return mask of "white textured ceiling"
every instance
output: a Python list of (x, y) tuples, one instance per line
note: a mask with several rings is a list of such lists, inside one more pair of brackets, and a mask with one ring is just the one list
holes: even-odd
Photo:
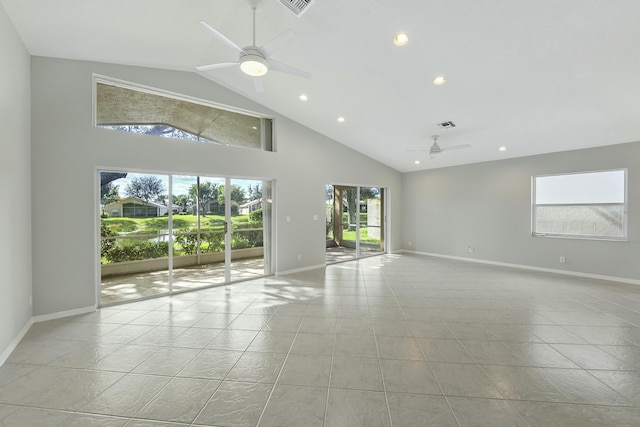
[[(640, 0), (316, 0), (299, 19), (277, 0), (260, 0), (257, 11), (257, 45), (261, 45), (286, 29), (295, 31), (296, 37), (272, 56), (276, 60), (314, 74), (309, 80), (272, 71), (263, 78), (264, 91), (257, 94), (249, 77), (236, 68), (206, 71), (202, 75), (402, 172), (640, 140)], [(237, 60), (237, 52), (212, 37), (198, 22), (204, 20), (241, 46), (251, 45), (251, 0), (0, 0), (32, 55), (99, 61), (197, 72), (195, 66)], [(431, 160), (428, 154), (407, 151), (428, 148), (433, 134), (441, 134), (441, 147), (470, 143), (472, 148), (444, 152)], [(401, 48), (392, 45), (393, 36), (401, 30), (409, 34), (409, 44)], [(448, 78), (447, 84), (436, 88), (431, 80), (441, 73)], [(458, 127), (442, 131), (435, 124), (451, 119)], [(305, 104), (297, 99), (302, 92), (310, 98)], [(346, 118), (344, 124), (336, 121), (338, 115)], [(497, 151), (500, 146), (509, 147), (506, 152)], [(416, 158), (423, 160), (419, 166), (413, 165)]]

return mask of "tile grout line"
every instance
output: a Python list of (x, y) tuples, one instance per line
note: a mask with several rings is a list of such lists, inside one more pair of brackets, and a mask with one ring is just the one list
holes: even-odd
[[(458, 336), (454, 332), (449, 329), (450, 331), (464, 350), (465, 350), (474, 361), (479, 368), (483, 375), (489, 380), (496, 390), (501, 396), (502, 394), (502, 399), (494, 399), (496, 400), (505, 401), (525, 424), (526, 426), (530, 425), (521, 413), (517, 409), (513, 404), (510, 399), (507, 399), (501, 391), (496, 387), (495, 383), (487, 373), (483, 367), (478, 361), (472, 352), (464, 345), (463, 340), (460, 340)], [(501, 341), (494, 341), (498, 342), (510, 351), (510, 349)]]
[[(157, 354), (163, 349), (172, 348), (184, 348), (182, 347), (173, 347), (169, 345), (160, 346), (159, 350), (150, 355), (108, 388), (104, 390), (101, 395), (114, 385), (130, 374), (137, 375), (152, 375), (157, 376), (168, 377), (171, 379), (154, 394), (137, 410), (133, 414), (125, 425), (130, 423), (143, 409), (147, 407), (149, 403), (167, 388), (178, 376), (185, 368), (188, 365), (199, 355), (206, 349), (206, 346), (198, 351), (185, 365), (172, 376), (168, 376), (155, 374), (137, 374), (132, 372), (138, 367)], [(186, 331), (194, 325), (185, 328), (176, 338), (177, 338), (186, 332)], [(169, 327), (171, 326), (155, 325), (154, 328), (158, 326)], [(153, 308), (149, 313), (156, 311)], [(92, 401), (99, 396), (99, 395), (93, 398)], [(173, 313), (171, 317), (173, 317)]]
[[(249, 347), (253, 342), (257, 336), (257, 334), (248, 345), (229, 370), (221, 380), (219, 385), (215, 389), (211, 395), (196, 414), (193, 419), (188, 425), (194, 425), (198, 417), (199, 417), (218, 391), (220, 387), (224, 382), (226, 378), (246, 352)], [(223, 332), (228, 329), (229, 325), (253, 303), (257, 298), (257, 297), (243, 310), (215, 337), (206, 345), (198, 355), (204, 352), (213, 341), (218, 336)], [(180, 370), (176, 376), (181, 372), (195, 359), (196, 356)], [(270, 314), (269, 320), (273, 317), (273, 313)], [(225, 351), (235, 351), (233, 350), (222, 350)], [(215, 311), (208, 313), (216, 313)], [(222, 314), (221, 312), (216, 314)], [(217, 329), (216, 327), (211, 329)]]
[[(382, 363), (380, 357), (380, 352), (378, 344), (377, 335), (373, 318), (371, 312), (369, 303), (368, 296), (366, 296), (368, 312), (369, 312), (369, 318), (371, 322), (372, 331), (377, 355), (378, 367), (380, 371), (380, 375), (382, 380), (383, 393), (385, 400), (388, 418), (390, 427), (393, 427), (393, 421), (391, 416), (391, 412), (386, 387), (386, 381), (385, 376), (382, 369)], [(366, 284), (365, 286), (365, 295), (366, 293)]]
[(278, 381), (285, 367), (290, 354), (294, 344), (298, 336), (301, 327), (304, 320), (306, 316), (306, 312), (308, 308), (308, 304), (306, 304), (305, 310), (305, 314), (302, 319), (296, 331), (293, 339), (290, 345), (285, 357), (272, 386), (261, 412), (259, 417), (256, 423), (256, 427), (258, 427), (262, 421), (264, 415), (267, 407), (271, 399), (277, 385), (278, 385)]
[[(335, 348), (337, 336), (337, 321), (338, 317), (337, 316), (338, 312), (336, 310), (336, 323), (333, 336), (333, 344), (330, 364), (329, 377), (327, 387), (327, 391), (325, 401), (325, 407), (323, 419), (323, 427), (326, 426), (329, 406), (329, 399), (330, 395), (331, 385), (335, 355)], [(338, 311), (340, 306), (340, 296), (338, 296)]]
[[(412, 338), (415, 340), (422, 355), (423, 359), (440, 390), (443, 398), (444, 398), (451, 413), (459, 427), (463, 426), (462, 425), (448, 399), (441, 384), (431, 366), (422, 347), (417, 341), (415, 334), (411, 328)], [(399, 302), (397, 298), (396, 294), (392, 286), (390, 286), (392, 294), (406, 322), (409, 322), (402, 306)], [(448, 327), (445, 321), (445, 326), (449, 329)]]

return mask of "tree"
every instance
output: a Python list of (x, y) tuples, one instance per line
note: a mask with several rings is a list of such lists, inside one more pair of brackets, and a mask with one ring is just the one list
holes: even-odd
[(125, 178), (129, 174), (125, 172), (101, 172), (100, 175), (101, 182), (101, 186), (103, 186), (111, 182), (121, 178)]
[(148, 205), (149, 201), (153, 200), (159, 197), (165, 190), (162, 180), (156, 176), (150, 175), (145, 175), (138, 177), (134, 177), (127, 185), (125, 189), (125, 194), (132, 197), (142, 200), (145, 205)]
[(326, 188), (326, 200), (329, 201), (333, 200), (334, 194), (334, 187), (331, 185), (327, 185)]
[(250, 185), (249, 184), (248, 190), (249, 194), (248, 199), (250, 201), (257, 200), (261, 198), (262, 198), (262, 189), (260, 185), (256, 183), (255, 187)]
[(369, 199), (378, 198), (380, 193), (379, 194), (379, 189), (374, 187), (361, 187), (360, 190), (360, 199), (361, 201), (365, 201)]
[(188, 208), (191, 204), (191, 200), (190, 200), (188, 195), (181, 195), (175, 196), (174, 194), (173, 199), (173, 203), (176, 205), (181, 207), (183, 212), (187, 211)]
[(348, 187), (343, 190), (343, 204), (347, 205), (348, 211), (349, 224), (356, 224), (357, 204), (357, 189), (354, 187)]
[(171, 138), (206, 142), (208, 139), (199, 136), (167, 125), (103, 125), (100, 127), (121, 131), (140, 134), (152, 135)]
[[(207, 203), (217, 200), (219, 195), (219, 188), (217, 184), (210, 182), (200, 182), (199, 187), (199, 193), (197, 184), (193, 184), (189, 189), (189, 198), (193, 201), (194, 205), (197, 201), (200, 213), (204, 216), (206, 212), (205, 208)], [(210, 211), (211, 206), (209, 206)]]
[(101, 186), (100, 189), (102, 216), (105, 216), (104, 207), (106, 205), (114, 202), (117, 198), (119, 194), (119, 186), (113, 184), (113, 182), (108, 182)]
[(105, 216), (104, 206), (111, 203), (115, 201), (119, 195), (119, 186), (113, 184), (113, 182), (121, 178), (125, 178), (128, 174), (124, 172), (100, 172), (100, 190), (101, 202), (102, 216)]
[(101, 200), (102, 205), (106, 205), (114, 202), (117, 198), (119, 194), (119, 186), (115, 185), (111, 182), (109, 182), (106, 184), (101, 186), (100, 190), (100, 194)]
[[(231, 185), (230, 195), (231, 201), (238, 205), (243, 204), (246, 200), (246, 196), (244, 188), (235, 184)], [(218, 203), (223, 206), (225, 199), (225, 186), (221, 185), (219, 188), (218, 199)]]

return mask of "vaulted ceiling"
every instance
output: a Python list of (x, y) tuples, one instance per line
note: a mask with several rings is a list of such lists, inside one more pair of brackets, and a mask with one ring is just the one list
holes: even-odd
[[(640, 140), (640, 48), (640, 2), (636, 0), (315, 0), (299, 18), (277, 0), (0, 0), (31, 55), (107, 62), (196, 72), (195, 66), (238, 60), (238, 53), (198, 24), (202, 19), (242, 47), (252, 45), (251, 5), (257, 6), (256, 44), (260, 46), (289, 28), (297, 35), (273, 54), (272, 58), (313, 75), (308, 79), (272, 71), (260, 79), (264, 91), (257, 92), (251, 79), (235, 67), (197, 73), (402, 172), (513, 157), (635, 141)], [(442, 152), (432, 158), (427, 151), (433, 134), (439, 134), (441, 147), (469, 144), (470, 148)], [(407, 46), (394, 46), (393, 37), (401, 31), (410, 37)], [(452, 120), (457, 127), (443, 130), (436, 124)], [(447, 83), (437, 87), (432, 80), (442, 74)], [(308, 101), (299, 100), (301, 94), (307, 95)]]

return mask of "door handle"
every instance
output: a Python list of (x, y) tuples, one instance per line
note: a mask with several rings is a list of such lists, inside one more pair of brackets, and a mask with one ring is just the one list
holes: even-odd
[(224, 223), (224, 234), (226, 235), (228, 231), (228, 224), (226, 220)]

